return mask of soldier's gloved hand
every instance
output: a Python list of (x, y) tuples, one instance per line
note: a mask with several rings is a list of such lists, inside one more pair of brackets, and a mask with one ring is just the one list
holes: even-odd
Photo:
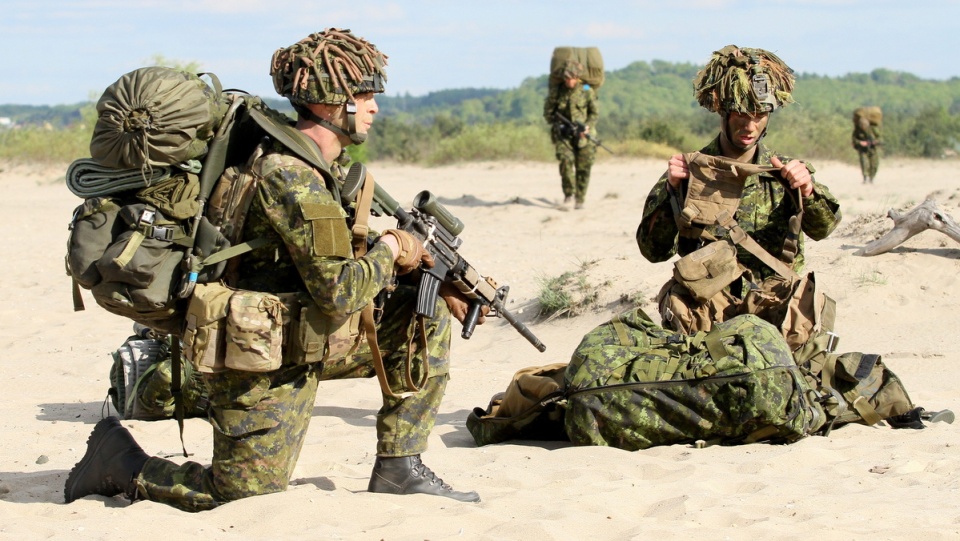
[[(447, 282), (443, 282), (439, 289), (439, 294), (445, 301), (451, 313), (458, 321), (462, 323), (466, 317), (469, 309), (470, 303), (468, 299), (454, 286)], [(480, 315), (477, 320), (477, 325), (482, 325), (485, 321), (485, 317), (490, 311), (490, 307), (485, 305), (481, 307)]]
[[(402, 275), (410, 273), (422, 264), (427, 268), (432, 268), (435, 263), (431, 254), (426, 250), (421, 242), (414, 236), (404, 231), (396, 229), (387, 229), (381, 235), (381, 239), (387, 242), (394, 251), (394, 260), (397, 271), (397, 275)], [(386, 240), (387, 236), (395, 239), (396, 249), (394, 249), (393, 243)]]

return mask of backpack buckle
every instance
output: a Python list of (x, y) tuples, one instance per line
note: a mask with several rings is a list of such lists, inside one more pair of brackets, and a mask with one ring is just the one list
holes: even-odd
[(140, 224), (153, 224), (155, 220), (156, 216), (156, 210), (148, 207), (145, 207), (142, 211), (138, 220)]
[(827, 331), (826, 333), (828, 337), (827, 345), (826, 346), (826, 350), (828, 353), (832, 353), (835, 351), (839, 341), (839, 335), (831, 331)]
[(167, 226), (155, 226), (148, 229), (147, 237), (169, 242), (174, 240), (174, 228)]

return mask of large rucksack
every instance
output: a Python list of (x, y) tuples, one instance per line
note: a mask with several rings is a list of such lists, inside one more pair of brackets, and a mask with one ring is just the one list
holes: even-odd
[[(66, 268), (73, 281), (75, 310), (84, 309), (79, 288), (89, 289), (96, 302), (105, 309), (165, 334), (182, 335), (186, 306), (196, 284), (219, 281), (230, 258), (263, 244), (261, 238), (237, 244), (256, 180), (249, 167), (263, 136), (269, 134), (315, 165), (323, 162), (314, 146), (305, 142), (288, 117), (265, 106), (260, 98), (238, 91), (223, 91), (217, 78), (211, 74), (212, 87), (199, 76), (170, 68), (149, 67), (127, 73), (105, 90), (97, 105), (99, 116), (90, 145), (91, 157), (75, 161), (67, 171), (67, 187), (85, 201), (74, 211), (67, 247)], [(335, 181), (326, 178), (329, 187)]]
[(855, 109), (852, 116), (854, 127), (858, 127), (863, 130), (869, 132), (870, 127), (881, 127), (883, 115), (881, 107), (875, 106), (863, 106)]
[(569, 363), (527, 368), (517, 373), (504, 392), (495, 394), (486, 408), (475, 408), (468, 416), (466, 425), (479, 446), (516, 439), (550, 440), (566, 438), (578, 445), (607, 445), (634, 451), (658, 445), (698, 442), (734, 444), (764, 441), (789, 443), (814, 433), (826, 434), (834, 427), (853, 422), (871, 425), (915, 409), (900, 381), (877, 355), (857, 353), (832, 354), (831, 334), (819, 334), (793, 353), (778, 328), (752, 314), (737, 316), (692, 336), (674, 333), (655, 324), (639, 309), (619, 315), (586, 333)]
[(758, 441), (792, 442), (815, 432), (826, 421), (814, 393), (796, 365), (784, 339), (776, 328), (753, 315), (740, 316), (716, 325), (710, 332), (689, 336), (671, 333), (654, 324), (641, 310), (619, 315), (585, 336), (575, 352), (565, 375), (566, 395), (565, 429), (572, 442), (582, 445), (610, 445), (629, 450), (700, 440), (717, 440), (724, 443), (748, 443)]
[[(562, 409), (562, 427), (566, 437), (577, 445), (607, 445), (629, 450), (700, 440), (718, 441), (726, 444), (762, 441), (792, 442), (816, 432), (826, 420), (816, 394), (794, 362), (784, 338), (776, 328), (753, 315), (743, 315), (716, 325), (711, 331), (689, 336), (666, 330), (656, 324), (640, 309), (621, 314), (586, 334), (567, 365), (560, 390), (543, 397), (531, 396), (531, 408), (513, 415), (531, 425), (542, 426), (557, 418), (556, 409)], [(493, 419), (497, 412), (475, 409), (466, 423), (479, 445), (527, 435), (515, 434)]]
[(599, 47), (580, 47), (560, 46), (555, 48), (551, 56), (549, 77), (552, 86), (562, 83), (562, 78), (559, 71), (567, 60), (572, 60), (578, 62), (584, 67), (584, 71), (580, 78), (587, 84), (596, 89), (600, 88), (605, 80), (604, 62)]

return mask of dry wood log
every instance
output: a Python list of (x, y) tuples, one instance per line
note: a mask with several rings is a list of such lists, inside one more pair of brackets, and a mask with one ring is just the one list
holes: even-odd
[(941, 232), (960, 243), (960, 228), (953, 218), (940, 210), (934, 199), (926, 199), (923, 203), (905, 214), (901, 214), (893, 209), (888, 210), (887, 216), (893, 220), (894, 224), (893, 229), (880, 238), (871, 242), (853, 254), (855, 255), (870, 256), (884, 253), (898, 246), (914, 235), (926, 229), (933, 229)]

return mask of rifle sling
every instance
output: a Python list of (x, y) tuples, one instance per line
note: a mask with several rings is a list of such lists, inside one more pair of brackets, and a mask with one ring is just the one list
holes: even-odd
[[(429, 364), (425, 359), (423, 377), (419, 385), (412, 382), (412, 361), (414, 353), (412, 338), (408, 348), (405, 369), (405, 380), (406, 390), (397, 394), (390, 386), (377, 338), (376, 322), (374, 316), (374, 306), (371, 301), (361, 312), (361, 325), (371, 351), (374, 369), (383, 394), (394, 399), (403, 399), (417, 393), (426, 382), (429, 372)], [(352, 239), (355, 257), (359, 258), (366, 254), (369, 229), (368, 222), (374, 194), (376, 188), (375, 181), (371, 174), (367, 173), (357, 199), (354, 223), (352, 227)], [(417, 322), (417, 328), (423, 336), (423, 351), (426, 356), (426, 337), (422, 317)]]

